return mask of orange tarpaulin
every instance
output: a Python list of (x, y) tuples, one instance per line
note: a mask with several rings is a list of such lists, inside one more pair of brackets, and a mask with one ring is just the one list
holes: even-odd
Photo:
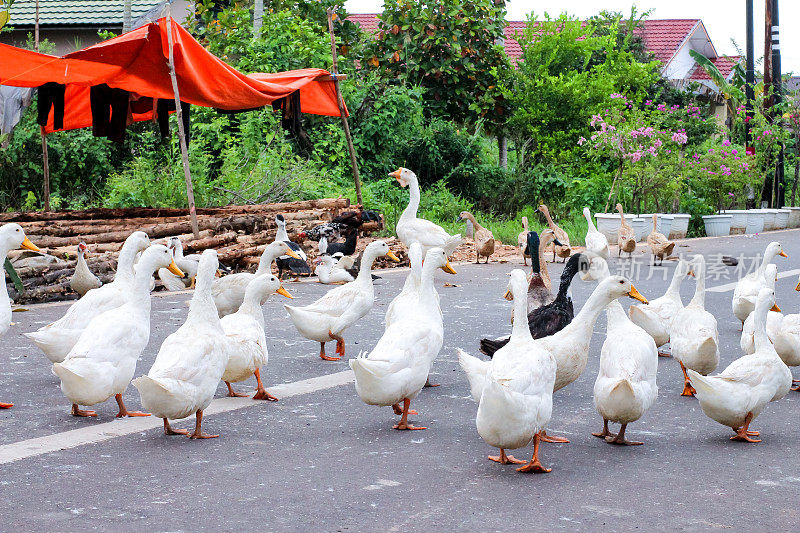
[[(92, 124), (89, 93), (90, 86), (105, 84), (139, 96), (170, 100), (174, 98), (167, 62), (168, 55), (167, 20), (163, 18), (125, 34), (61, 57), (51, 56), (0, 44), (0, 85), (38, 87), (50, 81), (66, 85), (65, 101), (64, 130), (86, 127)], [(175, 69), (181, 100), (190, 104), (230, 111), (244, 110), (264, 107), (299, 90), (302, 112), (339, 117), (334, 86), (327, 70), (307, 69), (280, 73), (244, 75), (209, 52), (172, 18)], [(152, 112), (131, 115), (134, 121), (152, 119)], [(45, 131), (53, 131), (52, 111)]]

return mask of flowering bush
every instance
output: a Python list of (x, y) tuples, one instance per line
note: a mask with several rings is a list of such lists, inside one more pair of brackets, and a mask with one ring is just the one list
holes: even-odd
[(716, 144), (712, 141), (703, 145), (702, 149), (686, 157), (683, 166), (683, 172), (688, 188), (693, 194), (705, 198), (717, 211), (736, 206), (743, 207), (746, 201), (746, 186), (755, 187), (760, 180), (756, 158), (745, 153), (745, 147), (734, 145), (727, 139), (720, 144)]

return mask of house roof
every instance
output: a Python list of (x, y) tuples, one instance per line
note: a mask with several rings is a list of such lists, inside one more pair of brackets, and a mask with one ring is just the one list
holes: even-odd
[[(743, 56), (730, 56), (726, 57), (722, 56), (710, 60), (717, 68), (724, 77), (728, 79), (735, 65), (743, 60)], [(694, 81), (711, 81), (711, 78), (705, 68), (698, 64), (696, 64), (692, 72), (689, 74), (688, 79)]]
[[(39, 0), (39, 20), (40, 26), (107, 26), (122, 25), (124, 0)], [(33, 26), (35, 22), (36, 0), (15, 0), (10, 9), (10, 26)], [(131, 10), (132, 20), (135, 20), (163, 2), (159, 0), (131, 0)]]
[[(666, 19), (664, 20), (644, 20), (642, 28), (637, 31), (642, 37), (645, 47), (662, 63), (667, 64), (686, 40), (690, 37), (696, 26), (702, 23), (700, 19)], [(507, 55), (513, 61), (517, 61), (522, 55), (522, 50), (515, 37), (525, 29), (527, 21), (508, 21), (504, 31), (505, 35), (504, 47)], [(366, 14), (351, 14), (348, 19), (360, 25), (363, 30), (369, 32), (376, 32), (378, 28), (378, 13), (368, 13)]]

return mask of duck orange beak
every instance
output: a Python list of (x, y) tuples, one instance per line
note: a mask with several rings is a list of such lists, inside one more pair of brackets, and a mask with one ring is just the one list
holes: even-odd
[(628, 292), (628, 296), (629, 296), (646, 304), (649, 304), (649, 301), (633, 286), (631, 286), (631, 290)]
[(788, 256), (782, 249), (781, 251), (778, 255), (785, 258), (788, 258)]
[(26, 236), (20, 246), (20, 248), (21, 248), (36, 252), (40, 252), (41, 250), (34, 244), (30, 240), (27, 236)]
[(397, 169), (397, 170), (390, 173), (388, 175), (396, 179), (399, 179), (401, 175), (401, 169)]
[(286, 255), (296, 259), (302, 260), (302, 258), (294, 251), (290, 249), (289, 248), (286, 252)]
[(294, 299), (292, 295), (284, 288), (282, 286), (275, 292), (290, 299)]
[(186, 275), (176, 264), (173, 260), (168, 267), (167, 267), (170, 272), (179, 277), (184, 278), (186, 277)]
[(777, 312), (781, 312), (781, 309), (776, 305), (778, 304), (774, 304), (770, 311)]
[(796, 291), (800, 291), (800, 282), (798, 282), (797, 286), (795, 288)]
[(692, 277), (696, 277), (696, 275), (694, 271), (693, 270), (689, 270), (687, 273), (688, 276)]
[(511, 301), (513, 301), (513, 295), (510, 289), (508, 289), (504, 294), (503, 298), (506, 300)]
[(458, 273), (453, 269), (448, 260), (445, 265), (440, 268), (445, 272), (449, 274), (453, 274), (454, 275)]
[(387, 257), (396, 262), (400, 262), (400, 260), (390, 249), (386, 254)]

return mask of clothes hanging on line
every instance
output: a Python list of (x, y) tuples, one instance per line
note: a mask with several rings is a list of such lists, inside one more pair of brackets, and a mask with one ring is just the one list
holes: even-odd
[(51, 109), (53, 109), (54, 116), (53, 123), (53, 130), (59, 130), (64, 128), (64, 101), (66, 85), (60, 84), (53, 82), (48, 82), (38, 88), (37, 112), (37, 123), (41, 126), (47, 126), (48, 118)]
[[(175, 111), (175, 103), (174, 99), (158, 99), (156, 109), (156, 115), (160, 133), (162, 138), (166, 138), (170, 135), (169, 128), (169, 112)], [(191, 140), (190, 119), (191, 108), (190, 104), (182, 101), (181, 105), (182, 121), (183, 123), (187, 146)]]
[(106, 137), (110, 140), (120, 143), (124, 141), (130, 112), (130, 92), (120, 89), (112, 88), (105, 84), (90, 87), (90, 105), (92, 116), (92, 129), (94, 137)]
[(11, 134), (14, 128), (21, 119), (23, 110), (29, 106), (36, 89), (34, 88), (27, 88), (7, 86), (0, 86), (0, 134)]

